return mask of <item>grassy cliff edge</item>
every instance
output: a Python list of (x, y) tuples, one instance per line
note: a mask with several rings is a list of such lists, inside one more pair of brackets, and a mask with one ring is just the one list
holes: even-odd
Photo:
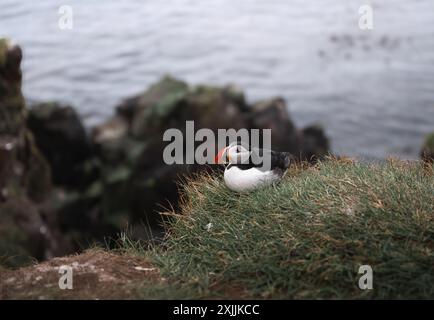
[[(266, 188), (247, 194), (236, 194), (227, 189), (220, 176), (201, 176), (184, 184), (184, 192), (181, 212), (169, 212), (168, 233), (166, 241), (147, 250), (140, 244), (123, 239), (122, 256), (141, 256), (158, 269), (160, 280), (150, 282), (144, 277), (142, 282), (136, 280), (130, 298), (390, 298), (434, 298), (434, 179), (432, 167), (416, 162), (389, 161), (383, 164), (365, 164), (347, 160), (327, 160), (314, 166), (292, 168), (279, 186)], [(358, 286), (360, 265), (371, 265), (373, 272), (373, 290), (361, 290)]]
[[(162, 273), (182, 279), (187, 283), (195, 283), (206, 292), (210, 286), (227, 286), (235, 283), (249, 296), (264, 298), (357, 298), (361, 297), (384, 298), (434, 298), (434, 182), (432, 171), (418, 163), (407, 163), (392, 160), (384, 164), (370, 165), (344, 161), (325, 161), (313, 167), (292, 169), (280, 185), (263, 189), (249, 194), (234, 194), (226, 188), (219, 177), (205, 177), (187, 184), (182, 212), (170, 225), (170, 234), (166, 244), (167, 250), (159, 252), (157, 256)], [(360, 265), (371, 265), (374, 277), (374, 290), (359, 290), (358, 283)]]

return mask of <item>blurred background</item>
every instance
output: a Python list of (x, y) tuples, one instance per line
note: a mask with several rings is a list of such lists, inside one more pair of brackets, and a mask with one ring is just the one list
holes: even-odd
[[(28, 101), (60, 101), (74, 105), (88, 127), (112, 116), (116, 104), (122, 99), (143, 90), (167, 73), (193, 84), (203, 83), (221, 85), (233, 82), (245, 90), (248, 102), (280, 95), (287, 100), (291, 116), (301, 126), (314, 122), (321, 122), (331, 140), (332, 151), (340, 154), (357, 155), (373, 159), (394, 155), (404, 158), (417, 158), (424, 135), (432, 130), (434, 121), (434, 2), (427, 0), (414, 1), (404, 0), (363, 1), (353, 0), (309, 0), (229, 1), (172, 0), (164, 1), (75, 0), (71, 2), (48, 0), (33, 2), (21, 0), (2, 0), (0, 7), (0, 37), (9, 37), (21, 46), (24, 52), (23, 69), (23, 92)], [(374, 30), (360, 30), (358, 8), (367, 3), (374, 8)], [(71, 5), (74, 15), (73, 30), (60, 30), (58, 26), (60, 5)]]

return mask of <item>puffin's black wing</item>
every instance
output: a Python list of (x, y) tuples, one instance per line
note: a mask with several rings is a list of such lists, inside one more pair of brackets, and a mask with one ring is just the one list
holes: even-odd
[(251, 158), (256, 159), (253, 157), (259, 157), (259, 159), (261, 159), (269, 157), (269, 158), (271, 162), (271, 169), (279, 168), (285, 170), (289, 167), (291, 162), (294, 158), (289, 152), (279, 152), (267, 149), (253, 148), (251, 154)]
[(250, 169), (254, 167), (263, 167), (263, 161), (265, 157), (269, 157), (271, 163), (269, 168), (272, 170), (278, 169), (285, 170), (288, 168), (291, 162), (294, 158), (290, 153), (286, 152), (278, 152), (271, 150), (266, 149), (254, 148), (252, 150), (248, 161), (238, 164), (231, 164), (228, 166), (236, 166), (242, 170), (246, 170)]

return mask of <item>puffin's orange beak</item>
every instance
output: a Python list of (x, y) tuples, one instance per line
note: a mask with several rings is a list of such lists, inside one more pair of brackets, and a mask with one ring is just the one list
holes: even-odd
[(227, 148), (226, 146), (225, 148), (221, 149), (215, 157), (214, 162), (216, 164), (223, 164), (226, 162), (223, 159), (224, 156)]

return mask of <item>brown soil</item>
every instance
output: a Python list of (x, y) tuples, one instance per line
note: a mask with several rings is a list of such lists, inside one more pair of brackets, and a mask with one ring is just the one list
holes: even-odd
[[(145, 282), (149, 283), (165, 281), (160, 276), (159, 269), (152, 265), (144, 258), (106, 252), (106, 251), (93, 249), (85, 252), (83, 254), (53, 259), (42, 263), (16, 270), (0, 270), (0, 299), (131, 299), (139, 296), (136, 291), (139, 284)], [(60, 266), (71, 266), (73, 271), (73, 289), (59, 289), (59, 280), (62, 275), (59, 271)]]

